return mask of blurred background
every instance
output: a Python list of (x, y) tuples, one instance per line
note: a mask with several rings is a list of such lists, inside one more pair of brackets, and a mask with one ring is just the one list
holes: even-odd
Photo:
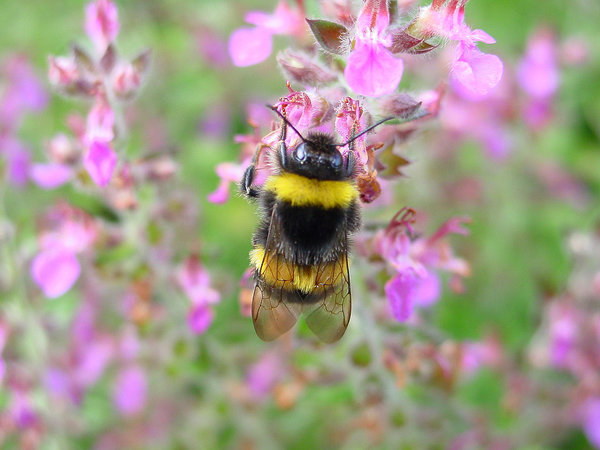
[[(249, 11), (273, 12), (277, 2), (265, 0), (225, 1), (144, 0), (116, 1), (121, 28), (115, 45), (120, 59), (129, 60), (151, 48), (150, 63), (139, 93), (121, 107), (115, 146), (120, 168), (106, 190), (94, 185), (84, 170), (74, 172), (66, 183), (52, 189), (35, 175), (34, 165), (76, 147), (93, 101), (59, 94), (48, 80), (49, 56), (69, 55), (73, 42), (90, 51), (94, 48), (83, 27), (86, 2), (29, 0), (3, 3), (0, 21), (0, 325), (0, 445), (4, 448), (532, 448), (600, 448), (600, 118), (600, 3), (590, 0), (471, 1), (466, 5), (465, 23), (488, 32), (498, 43), (479, 47), (503, 59), (504, 79), (486, 100), (471, 102), (448, 89), (437, 116), (423, 123), (393, 151), (405, 160), (403, 176), (383, 183), (385, 203), (365, 206), (365, 232), (359, 236), (352, 269), (354, 313), (345, 338), (331, 346), (320, 344), (302, 323), (293, 334), (271, 344), (258, 340), (247, 312), (250, 281), (243, 278), (257, 218), (255, 207), (235, 193), (222, 205), (207, 200), (220, 183), (216, 165), (240, 159), (241, 137), (255, 134), (247, 118), (267, 125), (270, 117), (263, 105), (289, 93), (275, 57), (278, 51), (299, 46), (295, 37), (275, 35), (270, 58), (252, 67), (235, 67), (228, 53), (228, 38)], [(407, 323), (391, 318), (384, 290), (391, 273), (362, 246), (404, 206), (417, 210), (416, 233), (428, 237), (452, 217), (469, 217), (468, 234), (447, 236), (448, 249), (468, 264), (470, 274), (459, 283), (450, 273), (440, 272), (443, 287), (435, 303), (418, 308)], [(77, 229), (64, 232), (83, 245), (75, 253), (73, 287), (54, 296), (32, 273), (32, 263), (56, 228), (64, 231), (65, 220)], [(435, 89), (446, 78), (449, 56), (442, 48), (419, 59), (407, 55), (400, 90), (413, 94)], [(518, 74), (525, 61), (538, 61), (542, 74), (529, 85)], [(210, 298), (211, 308), (193, 317), (191, 288)], [(557, 74), (557, 84), (539, 95), (535, 85), (544, 83), (544, 69)], [(325, 18), (320, 2), (305, 0), (306, 17)], [(397, 2), (408, 7), (403, 17), (413, 18), (420, 2)], [(200, 277), (194, 286), (184, 280), (191, 271)], [(262, 136), (271, 130), (264, 124), (255, 131)]]

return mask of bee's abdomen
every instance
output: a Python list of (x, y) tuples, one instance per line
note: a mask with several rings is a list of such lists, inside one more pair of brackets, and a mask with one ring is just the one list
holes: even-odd
[(305, 253), (310, 254), (319, 251), (323, 252), (335, 245), (341, 230), (343, 229), (345, 223), (346, 212), (345, 208), (334, 208), (324, 209), (318, 206), (293, 206), (289, 203), (285, 202), (279, 202), (278, 207), (283, 232), (287, 241), (297, 248), (299, 254)]

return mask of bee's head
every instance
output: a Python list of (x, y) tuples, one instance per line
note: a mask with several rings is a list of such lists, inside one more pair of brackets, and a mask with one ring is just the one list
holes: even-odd
[(311, 135), (292, 149), (282, 168), (286, 171), (307, 177), (322, 180), (339, 180), (350, 177), (352, 173), (348, 171), (348, 161), (342, 155), (335, 144), (333, 138), (326, 134), (316, 133)]
[(330, 135), (323, 133), (312, 133), (306, 138), (298, 131), (275, 106), (266, 105), (282, 118), (285, 137), (285, 127), (289, 126), (301, 138), (301, 142), (292, 150), (289, 156), (286, 150), (285, 143), (281, 144), (278, 157), (279, 164), (283, 170), (289, 172), (320, 180), (341, 180), (350, 178), (354, 175), (355, 159), (353, 151), (349, 152), (345, 159), (338, 149), (352, 143), (355, 140), (385, 122), (394, 119), (394, 117), (385, 118), (363, 130), (343, 143), (336, 144)]

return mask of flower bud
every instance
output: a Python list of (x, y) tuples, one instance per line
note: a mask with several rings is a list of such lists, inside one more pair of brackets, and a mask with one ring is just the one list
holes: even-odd
[(133, 97), (141, 85), (141, 75), (132, 64), (127, 64), (117, 68), (114, 74), (112, 87), (116, 96), (121, 99), (129, 99)]
[(286, 76), (299, 83), (306, 85), (313, 85), (334, 82), (337, 78), (336, 74), (314, 61), (307, 55), (303, 53), (287, 50), (277, 55), (277, 61)]
[(78, 71), (77, 66), (73, 58), (69, 57), (57, 57), (49, 56), (48, 60), (49, 64), (48, 73), (48, 78), (51, 84), (58, 87), (66, 88), (74, 84), (79, 79), (80, 75)]

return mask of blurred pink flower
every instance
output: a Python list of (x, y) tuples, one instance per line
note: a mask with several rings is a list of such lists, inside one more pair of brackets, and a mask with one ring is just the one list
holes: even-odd
[(459, 42), (450, 74), (450, 81), (453, 87), (461, 96), (473, 100), (485, 98), (488, 94), (499, 82), (502, 76), (503, 70), (503, 66), (502, 62), (498, 56), (483, 53), (472, 43)]
[(61, 296), (71, 288), (79, 276), (81, 268), (77, 259), (72, 251), (59, 245), (57, 245), (44, 250), (37, 255), (32, 262), (31, 271), (32, 278), (48, 298), (55, 298)]
[(264, 28), (260, 27), (249, 28), (247, 27), (238, 29), (233, 32), (229, 40), (229, 51), (234, 65), (241, 67), (249, 66), (257, 64), (267, 59), (271, 53), (272, 49), (272, 32)]
[(146, 375), (142, 368), (136, 365), (127, 367), (121, 370), (115, 382), (113, 394), (113, 402), (120, 413), (126, 416), (132, 416), (142, 411), (146, 404), (147, 391), (148, 391)]
[(6, 324), (0, 319), (0, 386), (2, 385), (4, 377), (6, 370), (6, 366), (4, 361), (2, 357), (2, 354), (8, 338), (8, 328)]
[(84, 137), (84, 142), (88, 145), (98, 141), (109, 142), (114, 139), (114, 135), (115, 117), (114, 112), (106, 99), (101, 96), (97, 97), (94, 105), (90, 110), (87, 117), (85, 134)]
[(284, 364), (281, 355), (278, 351), (267, 351), (261, 355), (259, 360), (250, 367), (246, 375), (246, 382), (252, 394), (256, 397), (260, 399), (264, 398), (271, 390), (277, 382), (281, 380), (285, 372)]
[(550, 30), (543, 29), (537, 31), (529, 40), (525, 54), (517, 69), (517, 80), (521, 88), (530, 96), (537, 99), (544, 99), (552, 96), (558, 88), (560, 76), (558, 67), (557, 56), (557, 44), (554, 35)]
[(388, 48), (392, 43), (391, 36), (386, 34), (390, 19), (386, 0), (367, 0), (356, 21), (356, 30), (354, 47), (350, 53), (344, 73), (347, 83), (353, 91), (361, 95), (375, 97), (390, 93), (396, 89), (402, 77), (404, 65), (402, 59), (396, 58)]
[(517, 80), (522, 90), (526, 93), (528, 97), (523, 108), (523, 115), (527, 123), (535, 129), (540, 129), (547, 125), (553, 116), (552, 99), (559, 86), (560, 76), (558, 65), (558, 46), (553, 32), (547, 29), (540, 29), (529, 40), (526, 52), (517, 69)]
[(258, 11), (249, 12), (245, 17), (245, 21), (256, 26), (252, 28), (241, 28), (233, 32), (230, 37), (228, 46), (230, 55), (234, 64), (241, 67), (253, 65), (263, 61), (269, 56), (272, 50), (272, 38), (273, 34), (299, 35), (304, 31), (304, 13), (297, 9), (293, 9), (284, 1), (279, 1), (273, 14), (269, 14)]
[(581, 409), (582, 419), (582, 426), (588, 440), (593, 446), (600, 449), (600, 396), (594, 396), (596, 397), (591, 397), (586, 400)]
[(78, 70), (77, 65), (73, 57), (59, 57), (49, 56), (48, 61), (48, 80), (52, 85), (60, 87), (67, 87), (79, 80), (81, 76)]
[(130, 63), (118, 65), (114, 70), (112, 76), (113, 81), (112, 85), (114, 93), (121, 98), (130, 98), (139, 88), (142, 81), (142, 73)]
[(469, 99), (473, 100), (485, 98), (492, 88), (496, 86), (502, 77), (503, 71), (503, 62), (496, 56), (483, 53), (477, 48), (476, 43), (481, 42), (488, 44), (496, 43), (494, 38), (481, 29), (471, 30), (464, 21), (464, 9), (468, 0), (450, 0), (446, 1), (434, 1), (432, 5), (421, 9), (418, 19), (413, 27), (426, 38), (434, 36), (440, 36), (458, 42), (450, 73), (450, 81), (457, 92)]
[(208, 193), (207, 199), (212, 203), (221, 204), (226, 202), (229, 197), (230, 183), (240, 183), (246, 167), (247, 166), (228, 162), (217, 165), (216, 170), (217, 175), (219, 176), (221, 180), (216, 190), (209, 194)]
[(209, 327), (212, 322), (214, 315), (210, 305), (220, 302), (220, 293), (210, 287), (210, 275), (201, 264), (198, 257), (194, 255), (187, 258), (177, 271), (176, 276), (178, 283), (190, 300), (191, 304), (187, 317), (188, 325), (193, 332), (197, 334), (201, 334)]
[(214, 314), (211, 308), (207, 305), (203, 303), (196, 303), (191, 306), (188, 312), (187, 317), (187, 321), (189, 329), (195, 334), (201, 334), (205, 332), (211, 324), (214, 318)]
[(5, 132), (10, 131), (14, 132), (20, 126), (23, 115), (27, 112), (38, 112), (42, 110), (47, 106), (48, 100), (48, 96), (30, 64), (26, 58), (22, 56), (13, 56), (4, 63), (2, 69), (2, 74), (5, 79), (6, 86), (0, 99), (0, 126)]
[(60, 186), (68, 181), (72, 177), (73, 172), (70, 166), (64, 164), (52, 163), (40, 164), (42, 163), (36, 163), (31, 166), (30, 172), (30, 176), (35, 183), (40, 187), (44, 189), (53, 189)]
[(7, 167), (8, 179), (13, 186), (22, 187), (28, 183), (29, 176), (31, 157), (29, 150), (25, 147), (21, 141), (14, 137), (10, 136), (3, 138), (0, 135), (0, 151), (6, 159), (7, 163)]
[(436, 271), (443, 270), (459, 276), (467, 276), (469, 272), (469, 267), (466, 261), (455, 257), (447, 243), (441, 240), (449, 233), (467, 234), (467, 230), (463, 226), (466, 218), (454, 218), (447, 221), (429, 238), (420, 237), (416, 239), (412, 237), (414, 233), (412, 227), (414, 210), (403, 208), (394, 217), (388, 226), (383, 232), (376, 235), (374, 245), (376, 250), (397, 273), (385, 284), (385, 291), (388, 298), (393, 316), (400, 321), (405, 321), (409, 319), (415, 306), (428, 307), (437, 301), (441, 293), (441, 283)]
[(214, 67), (223, 69), (229, 65), (230, 61), (227, 55), (228, 53), (227, 43), (219, 36), (215, 30), (207, 27), (204, 27), (198, 31), (196, 41), (198, 51), (206, 63)]
[(48, 212), (46, 216), (47, 228), (42, 231), (39, 238), (41, 250), (33, 259), (31, 267), (31, 274), (32, 278), (48, 298), (55, 298), (62, 295), (71, 288), (79, 276), (81, 268), (75, 255), (87, 249), (96, 238), (96, 226), (90, 217), (82, 211), (72, 208), (65, 204), (60, 204)]
[(406, 272), (401, 272), (387, 282), (385, 286), (385, 292), (390, 304), (392, 314), (395, 319), (402, 322), (406, 321), (411, 317), (414, 305), (413, 290), (418, 278), (413, 272), (408, 271)]
[(18, 428), (23, 429), (34, 426), (38, 420), (38, 416), (35, 411), (29, 395), (24, 391), (20, 389), (16, 389), (12, 391), (12, 401), (9, 408), (9, 412)]
[(511, 152), (513, 145), (513, 140), (506, 127), (507, 115), (512, 107), (513, 102), (508, 81), (503, 81), (488, 93), (485, 99), (472, 99), (463, 92), (457, 92), (456, 86), (452, 84), (452, 88), (446, 95), (440, 111), (440, 120), (444, 128), (460, 139), (473, 138), (482, 144), (488, 156), (498, 161), (505, 159)]
[(578, 310), (571, 304), (564, 302), (556, 302), (551, 304), (549, 311), (550, 358), (552, 366), (564, 368), (569, 366), (569, 362), (577, 345), (581, 320)]
[(94, 336), (90, 341), (77, 343), (78, 345), (75, 355), (75, 363), (71, 370), (71, 374), (76, 386), (80, 388), (86, 388), (95, 384), (100, 378), (114, 355), (114, 346), (112, 341), (109, 337)]
[(102, 54), (110, 43), (114, 41), (119, 31), (120, 25), (118, 17), (118, 13), (116, 5), (110, 0), (96, 0), (87, 4), (85, 11), (85, 30), (88, 35), (94, 44), (98, 52)]
[(117, 155), (111, 147), (109, 143), (101, 141), (93, 141), (84, 156), (83, 161), (84, 166), (92, 179), (99, 187), (106, 187), (111, 180), (117, 161)]
[(461, 360), (460, 362), (462, 371), (467, 375), (471, 375), (481, 367), (498, 367), (501, 363), (503, 357), (501, 344), (497, 338), (489, 337), (481, 341), (467, 341), (462, 344)]

